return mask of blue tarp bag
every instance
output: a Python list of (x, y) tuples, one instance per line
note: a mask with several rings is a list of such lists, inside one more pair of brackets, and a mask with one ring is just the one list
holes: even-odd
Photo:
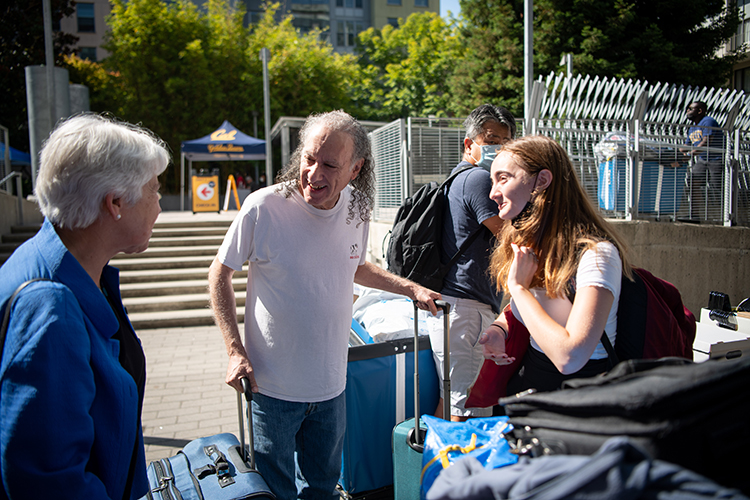
[(505, 437), (513, 428), (506, 417), (473, 418), (463, 422), (452, 422), (423, 414), (422, 419), (427, 428), (427, 432), (424, 444), (421, 484), (421, 498), (425, 498), (426, 494), (442, 470), (450, 466), (456, 461), (468, 456), (475, 458), (488, 470), (516, 463), (519, 457), (513, 454)]

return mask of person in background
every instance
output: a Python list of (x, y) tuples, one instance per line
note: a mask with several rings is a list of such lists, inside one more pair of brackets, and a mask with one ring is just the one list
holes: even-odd
[(695, 125), (689, 128), (686, 143), (693, 147), (691, 149), (681, 149), (692, 161), (689, 181), (691, 217), (705, 211), (705, 198), (702, 191), (709, 188), (720, 189), (722, 184), (723, 163), (724, 135), (717, 121), (713, 118), (707, 115), (708, 110), (706, 102), (696, 101), (690, 104), (687, 109), (687, 118)]
[[(171, 161), (165, 144), (145, 129), (92, 114), (84, 114), (59, 123), (42, 148), (35, 194), (45, 218), (41, 231), (19, 247), (0, 269), (0, 308), (11, 307), (0, 372), (0, 498), (110, 499), (139, 498), (148, 492), (141, 418), (146, 372), (144, 352), (121, 303), (118, 271), (107, 263), (118, 253), (137, 253), (146, 250), (160, 209), (159, 176)], [(22, 289), (10, 306), (9, 299), (20, 284), (39, 278)]]
[[(441, 262), (447, 265), (462, 246), (478, 231), (477, 235), (444, 276), (444, 285), (440, 292), (444, 300), (450, 303), (450, 341), (451, 419), (455, 421), (465, 420), (471, 416), (477, 417), (490, 416), (493, 408), (465, 408), (469, 388), (477, 376), (484, 360), (478, 339), (500, 312), (503, 295), (487, 273), (491, 249), (504, 224), (498, 215), (498, 206), (488, 197), (493, 184), (489, 172), (493, 160), (502, 146), (513, 138), (516, 132), (515, 119), (507, 109), (486, 103), (474, 109), (463, 123), (466, 130), (462, 160), (452, 172), (462, 170), (450, 185), (445, 208), (441, 246)], [(444, 347), (442, 330), (429, 332), (442, 393)], [(443, 408), (442, 397), (435, 415), (442, 418)]]
[[(368, 134), (361, 124), (341, 110), (308, 117), (300, 132), (299, 145), (276, 185), (261, 188), (247, 197), (209, 270), (209, 294), (216, 322), (222, 333), (229, 357), (226, 382), (242, 392), (241, 378), (247, 378), (254, 393), (252, 405), (257, 467), (278, 499), (332, 499), (340, 473), (346, 417), (344, 396), (354, 283), (408, 296), (422, 308), (438, 313), (434, 302), (440, 295), (365, 261), (371, 209), (374, 197), (373, 162)], [(247, 261), (249, 265), (243, 336), (239, 333), (232, 276)]]
[[(630, 278), (632, 274), (624, 241), (592, 205), (580, 184), (566, 151), (552, 139), (542, 136), (527, 136), (506, 144), (491, 165), (493, 185), (490, 196), (498, 205), (500, 218), (507, 221), (492, 256), (490, 273), (510, 296), (511, 316), (526, 327), (530, 335), (530, 345), (518, 371), (510, 380), (507, 387), (508, 396), (531, 388), (545, 392), (558, 389), (565, 379), (593, 376), (608, 369), (607, 353), (601, 341), (604, 332), (614, 346), (617, 326), (617, 308), (623, 274)], [(515, 334), (504, 313), (496, 319), (479, 341), (483, 346), (485, 357), (499, 364), (508, 364), (514, 360), (505, 353), (505, 340)]]

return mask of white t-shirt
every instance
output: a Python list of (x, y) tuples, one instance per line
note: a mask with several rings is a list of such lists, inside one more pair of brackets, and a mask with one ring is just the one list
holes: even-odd
[[(616, 336), (618, 303), (621, 289), (622, 271), (622, 261), (616, 247), (611, 242), (599, 242), (594, 249), (586, 250), (582, 255), (576, 274), (575, 281), (577, 290), (587, 286), (595, 286), (604, 288), (610, 291), (614, 296), (613, 304), (610, 310), (605, 329), (610, 342), (614, 345)], [(548, 298), (543, 288), (533, 288), (531, 292), (543, 308), (558, 324), (565, 326), (573, 304), (567, 297), (559, 298)], [(600, 340), (590, 359), (601, 359), (607, 357), (607, 353)], [(523, 319), (511, 298), (511, 306), (514, 316), (523, 323)], [(543, 352), (532, 336), (530, 343), (532, 347)]]
[(356, 218), (348, 222), (351, 187), (346, 186), (333, 210), (321, 210), (308, 205), (296, 189), (289, 198), (275, 191), (278, 186), (270, 186), (249, 194), (231, 226), (218, 253), (219, 261), (238, 272), (246, 260), (249, 264), (245, 317), (245, 346), (261, 393), (278, 399), (297, 402), (320, 402), (336, 397), (345, 390), (349, 331), (352, 317), (353, 282), (356, 269), (365, 262), (369, 225)]

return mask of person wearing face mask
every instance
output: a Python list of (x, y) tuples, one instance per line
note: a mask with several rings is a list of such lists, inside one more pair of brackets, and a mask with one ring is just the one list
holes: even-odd
[[(492, 408), (464, 408), (468, 389), (475, 379), (484, 360), (478, 338), (491, 323), (501, 308), (502, 294), (491, 281), (486, 272), (494, 239), (503, 226), (496, 204), (488, 197), (492, 185), (489, 172), (492, 160), (503, 145), (514, 137), (516, 130), (515, 118), (507, 109), (489, 104), (483, 104), (472, 111), (464, 123), (465, 131), (463, 159), (452, 172), (464, 169), (454, 180), (449, 189), (445, 208), (441, 246), (441, 261), (447, 265), (463, 243), (479, 230), (478, 235), (444, 276), (444, 285), (440, 292), (444, 300), (451, 304), (450, 323), (451, 395), (451, 420), (460, 421), (471, 417), (491, 416)], [(439, 379), (443, 380), (442, 372), (444, 351), (442, 330), (430, 332), (430, 336)], [(442, 418), (442, 399), (435, 415)]]
[(490, 273), (511, 297), (509, 310), (499, 316), (480, 339), (485, 357), (499, 364), (509, 364), (515, 360), (505, 353), (505, 341), (524, 325), (530, 335), (530, 344), (518, 370), (507, 383), (507, 396), (532, 388), (538, 391), (551, 391), (559, 388), (565, 379), (593, 376), (608, 369), (607, 353), (601, 342), (603, 331), (614, 346), (617, 324), (617, 309), (623, 275), (633, 278), (624, 241), (592, 205), (579, 182), (566, 151), (552, 139), (542, 136), (528, 136), (507, 144), (493, 161), (491, 169), (492, 186), (490, 197), (498, 205), (500, 218), (511, 223), (505, 225), (491, 259)]

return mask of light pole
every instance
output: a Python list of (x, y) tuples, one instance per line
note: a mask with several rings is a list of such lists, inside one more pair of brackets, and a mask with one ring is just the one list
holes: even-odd
[(270, 50), (266, 48), (262, 48), (260, 54), (263, 65), (263, 82), (264, 104), (264, 117), (266, 160), (266, 186), (273, 184), (272, 151), (272, 147), (270, 135), (270, 99), (269, 92), (268, 69), (268, 62), (271, 55)]

